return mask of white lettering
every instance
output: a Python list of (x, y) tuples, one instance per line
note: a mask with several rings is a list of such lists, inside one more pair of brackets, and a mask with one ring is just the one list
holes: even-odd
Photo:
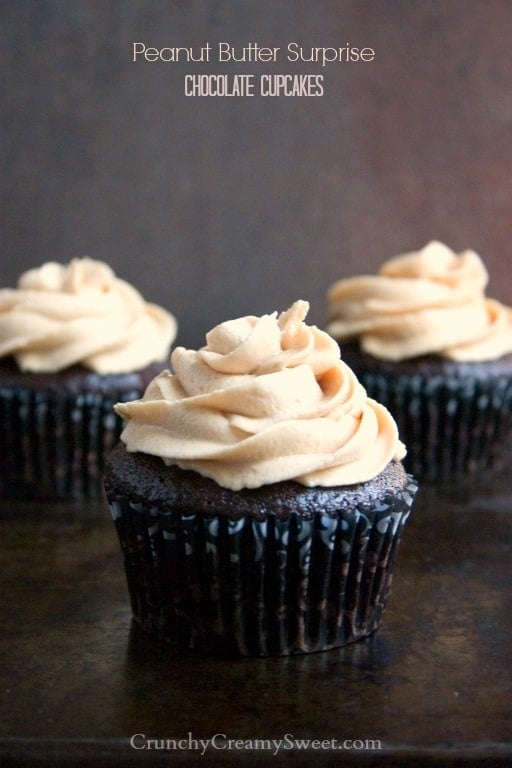
[(185, 96), (192, 96), (211, 97), (215, 96), (228, 97), (250, 97), (254, 96), (254, 75), (189, 75), (184, 76), (184, 92)]
[(160, 60), (166, 63), (172, 62), (203, 63), (210, 61), (211, 46), (209, 42), (195, 50), (193, 46), (187, 47), (164, 47), (160, 49), (152, 47), (147, 47), (143, 42), (134, 42), (133, 46), (132, 61), (136, 61), (139, 56), (143, 57), (146, 61), (151, 62)]
[(274, 74), (270, 75), (262, 75), (260, 79), (260, 95), (273, 97), (282, 96), (304, 96), (308, 97), (317, 96), (322, 96), (324, 92), (323, 87), (323, 75), (293, 75)]
[(287, 733), (280, 739), (258, 739), (228, 738), (224, 733), (217, 733), (209, 739), (194, 738), (192, 732), (188, 732), (187, 737), (175, 738), (149, 738), (143, 733), (133, 734), (130, 739), (130, 745), (134, 750), (184, 751), (188, 750), (198, 752), (203, 756), (209, 748), (219, 751), (239, 751), (246, 750), (271, 752), (275, 757), (281, 750), (314, 751), (345, 750), (345, 751), (382, 750), (382, 742), (378, 739), (342, 739), (296, 738), (293, 734)]
[(298, 61), (319, 63), (323, 67), (332, 62), (353, 62), (362, 61), (367, 62), (372, 61), (375, 57), (375, 53), (374, 49), (367, 47), (361, 48), (353, 47), (348, 43), (343, 47), (314, 47), (306, 48), (300, 45), (296, 42), (290, 42), (287, 47), (287, 57), (288, 61), (296, 62)]
[(248, 44), (247, 46), (237, 49), (226, 42), (222, 42), (218, 44), (218, 62), (247, 62), (251, 63), (262, 62), (276, 62), (280, 48), (276, 47), (270, 48), (261, 46), (256, 42)]
[[(130, 746), (134, 749), (146, 749), (145, 740), (146, 739), (145, 734), (133, 734), (130, 740)], [(142, 746), (138, 746), (139, 741), (137, 740), (142, 739), (143, 743), (143, 745)]]
[[(210, 739), (210, 743), (213, 748), (219, 750), (226, 749), (226, 742), (227, 736), (224, 734), (216, 734)], [(220, 740), (220, 743), (217, 741)]]

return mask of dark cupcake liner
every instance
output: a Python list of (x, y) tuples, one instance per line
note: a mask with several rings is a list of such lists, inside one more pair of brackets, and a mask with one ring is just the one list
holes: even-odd
[(124, 556), (124, 564), (134, 620), (147, 632), (176, 646), (230, 655), (255, 656), (284, 655), (317, 651), (344, 645), (369, 635), (379, 628), (390, 587), (397, 550), (417, 487), (410, 477), (407, 486), (373, 508), (362, 507), (333, 517), (318, 512), (309, 521), (294, 513), (284, 520), (270, 515), (260, 521), (248, 516), (236, 520), (222, 515), (184, 514), (176, 511), (168, 512), (143, 504), (135, 504), (125, 497), (109, 498), (109, 504)]
[(122, 421), (112, 409), (116, 402), (140, 397), (141, 391), (114, 390), (107, 395), (102, 392), (95, 393), (42, 390), (3, 385), (0, 389), (0, 459), (2, 467), (0, 477), (0, 489), (3, 496), (16, 499), (99, 497), (102, 493), (101, 480), (104, 468), (104, 455), (117, 443), (122, 427)]
[(499, 376), (486, 379), (467, 376), (462, 377), (409, 375), (383, 375), (358, 369), (357, 375), (369, 395), (387, 407), (396, 420), (400, 436), (408, 450), (403, 463), (407, 470), (422, 480), (447, 482), (476, 479), (501, 470), (509, 458), (512, 442), (512, 377)]

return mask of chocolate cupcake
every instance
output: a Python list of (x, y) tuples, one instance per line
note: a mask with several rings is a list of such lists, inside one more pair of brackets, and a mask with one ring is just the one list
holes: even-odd
[(441, 243), (433, 242), (420, 251), (396, 257), (383, 265), (376, 276), (360, 276), (337, 281), (328, 292), (329, 313), (327, 331), (339, 341), (342, 359), (354, 370), (370, 396), (385, 404), (396, 420), (402, 438), (407, 444), (406, 468), (420, 479), (434, 482), (475, 481), (502, 469), (509, 459), (512, 436), (512, 310), (485, 296), (488, 275), (479, 255), (469, 250), (457, 255)]
[(117, 277), (105, 263), (89, 259), (75, 259), (68, 266), (50, 263), (22, 274), (16, 289), (0, 289), (0, 460), (2, 464), (0, 491), (2, 496), (17, 499), (55, 499), (95, 497), (101, 493), (105, 453), (118, 441), (123, 421), (113, 410), (114, 403), (140, 397), (150, 381), (165, 363), (176, 333), (175, 318), (160, 307), (146, 303), (135, 289)]
[(349, 368), (339, 360), (339, 348), (327, 334), (303, 322), (309, 306), (301, 300), (281, 315), (242, 318), (221, 324), (206, 335), (207, 345), (197, 351), (175, 348), (171, 358), (174, 373), (165, 370), (153, 380), (142, 399), (115, 407), (127, 422), (119, 444), (108, 458), (104, 487), (122, 549), (134, 620), (143, 630), (178, 647), (232, 655), (258, 656), (303, 653), (337, 647), (367, 636), (379, 628), (389, 591), (398, 547), (417, 487), (400, 462), (405, 450), (389, 412), (368, 397)]

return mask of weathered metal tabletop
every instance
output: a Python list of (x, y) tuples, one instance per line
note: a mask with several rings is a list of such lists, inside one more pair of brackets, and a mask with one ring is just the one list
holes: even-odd
[(381, 629), (370, 639), (339, 650), (291, 658), (227, 660), (180, 653), (151, 641), (132, 626), (121, 556), (112, 523), (103, 504), (49, 505), (1, 503), (1, 699), (0, 764), (16, 766), (276, 765), (500, 765), (512, 765), (512, 603), (512, 497), (507, 476), (476, 489), (451, 492), (422, 487), (400, 548), (392, 592)]

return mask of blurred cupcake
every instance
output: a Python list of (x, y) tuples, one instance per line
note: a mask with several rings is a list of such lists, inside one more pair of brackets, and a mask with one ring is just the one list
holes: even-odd
[(405, 450), (389, 411), (369, 398), (349, 368), (339, 358), (339, 347), (326, 333), (304, 323), (309, 304), (299, 300), (286, 312), (258, 317), (250, 316), (220, 324), (206, 335), (206, 345), (197, 351), (177, 347), (170, 358), (174, 372), (164, 371), (154, 379), (141, 400), (116, 406), (116, 411), (128, 421), (119, 444), (108, 458), (104, 486), (122, 549), (134, 620), (146, 631), (177, 646), (236, 655), (259, 656), (310, 652), (340, 646), (371, 634), (379, 627), (390, 586), (397, 549), (417, 487), (400, 462)]
[(369, 394), (387, 406), (397, 421), (401, 437), (407, 444), (406, 468), (419, 478), (437, 481), (477, 479), (501, 468), (508, 459), (512, 434), (512, 310), (485, 296), (488, 274), (479, 256), (469, 249), (457, 255), (440, 242), (432, 242), (420, 251), (401, 255), (383, 264), (376, 276), (359, 276), (337, 281), (328, 292), (328, 332), (340, 342), (342, 359), (353, 368)]
[(52, 262), (26, 272), (20, 278), (16, 289), (0, 289), (0, 460), (2, 465), (0, 491), (3, 496), (15, 499), (42, 498), (93, 497), (100, 494), (104, 455), (119, 439), (123, 420), (112, 411), (114, 403), (139, 397), (167, 358), (176, 333), (176, 322), (173, 316), (160, 307), (146, 303), (135, 289), (117, 277), (107, 265), (84, 257), (63, 265)]

